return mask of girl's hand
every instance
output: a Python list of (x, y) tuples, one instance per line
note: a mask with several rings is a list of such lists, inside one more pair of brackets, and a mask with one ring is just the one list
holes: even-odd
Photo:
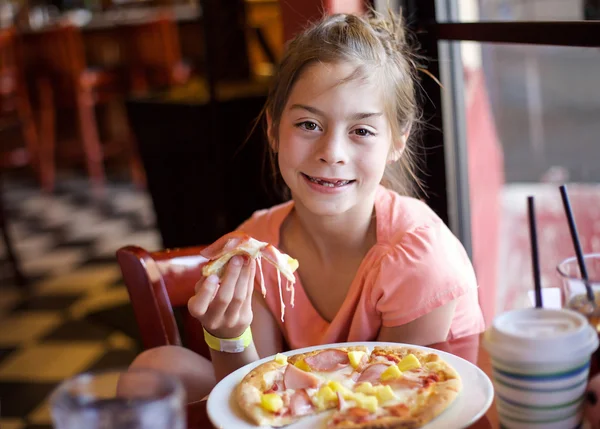
[(256, 267), (255, 259), (236, 255), (228, 263), (220, 284), (218, 276), (214, 275), (201, 279), (195, 286), (195, 294), (188, 302), (188, 309), (191, 315), (199, 320), (207, 331), (216, 337), (225, 339), (238, 337), (245, 331), (252, 322), (253, 316), (251, 305)]

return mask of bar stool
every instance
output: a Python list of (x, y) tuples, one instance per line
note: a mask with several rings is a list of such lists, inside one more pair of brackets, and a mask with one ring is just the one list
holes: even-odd
[(15, 126), (20, 126), (23, 136), (24, 146), (8, 145), (7, 139), (0, 139), (3, 143), (0, 147), (0, 169), (6, 169), (31, 165), (37, 176), (39, 172), (37, 163), (38, 157), (38, 136), (28, 92), (24, 77), (21, 54), (21, 48), (15, 27), (0, 29), (0, 132), (7, 128)]
[(139, 23), (130, 22), (121, 24), (119, 32), (125, 54), (127, 71), (129, 78), (130, 90), (135, 93), (145, 93), (152, 89), (158, 89), (185, 84), (191, 76), (193, 70), (182, 58), (178, 29), (172, 14), (166, 11), (161, 11)]
[(88, 67), (86, 60), (83, 40), (79, 28), (69, 23), (60, 23), (28, 35), (29, 41), (34, 48), (36, 54), (35, 75), (40, 108), (40, 162), (43, 170), (48, 172), (47, 190), (52, 190), (55, 184), (56, 124), (56, 107), (74, 107), (77, 113), (77, 121), (86, 167), (96, 196), (103, 194), (105, 179), (104, 159), (109, 156), (125, 152), (128, 158), (134, 181), (140, 181), (143, 176), (129, 132), (125, 141), (112, 141), (101, 144), (95, 110), (96, 106), (123, 98), (124, 85), (118, 74), (104, 70)]

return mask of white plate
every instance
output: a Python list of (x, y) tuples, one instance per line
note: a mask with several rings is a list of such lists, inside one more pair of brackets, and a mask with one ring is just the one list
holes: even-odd
[[(463, 389), (452, 405), (439, 416), (423, 427), (423, 429), (458, 429), (466, 427), (474, 423), (483, 416), (492, 403), (494, 392), (491, 381), (483, 371), (468, 361), (449, 353), (429, 348), (396, 343), (372, 342), (354, 342), (322, 345), (284, 352), (285, 355), (297, 354), (325, 348), (363, 345), (371, 349), (375, 346), (408, 346), (412, 348), (425, 350), (436, 353), (453, 367), (462, 377)], [(212, 424), (221, 429), (253, 429), (257, 427), (246, 418), (234, 399), (232, 393), (243, 377), (258, 365), (273, 359), (271, 356), (249, 364), (235, 371), (222, 380), (211, 392), (207, 404), (207, 412)], [(308, 417), (286, 427), (290, 429), (304, 429), (324, 427), (329, 416), (331, 411)]]

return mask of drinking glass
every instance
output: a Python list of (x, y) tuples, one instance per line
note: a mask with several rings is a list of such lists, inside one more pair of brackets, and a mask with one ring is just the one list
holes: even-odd
[(80, 374), (61, 383), (50, 397), (50, 408), (55, 429), (165, 429), (185, 429), (185, 393), (180, 380), (165, 374), (145, 369), (143, 370), (110, 370)]
[(558, 272), (562, 279), (562, 293), (563, 307), (569, 308), (582, 314), (587, 318), (594, 329), (600, 333), (600, 253), (584, 254), (584, 259), (589, 282), (588, 283), (592, 289), (596, 303), (595, 307), (589, 300), (586, 293), (586, 286), (581, 276), (581, 272), (576, 257), (570, 257), (561, 262), (557, 267)]

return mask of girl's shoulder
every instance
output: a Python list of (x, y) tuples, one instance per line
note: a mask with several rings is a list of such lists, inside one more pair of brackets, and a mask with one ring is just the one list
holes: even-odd
[(272, 207), (255, 211), (252, 215), (236, 229), (246, 233), (258, 240), (270, 243), (277, 246), (279, 241), (279, 234), (281, 225), (293, 207), (293, 201), (289, 201), (284, 203), (276, 205)]
[(412, 284), (431, 284), (431, 289), (437, 289), (436, 285), (461, 284), (467, 288), (476, 285), (473, 269), (468, 255), (461, 242), (451, 231), (437, 214), (423, 202), (414, 198), (401, 196), (394, 192), (383, 189), (377, 207), (379, 262), (377, 271), (379, 280), (384, 280), (382, 284), (386, 284), (394, 279), (399, 282), (404, 279)]
[(453, 238), (453, 235), (438, 215), (424, 202), (416, 198), (400, 195), (393, 191), (381, 186), (378, 191), (376, 202), (377, 230), (377, 240), (379, 244), (386, 244), (392, 246), (402, 244), (410, 236), (414, 234), (427, 235), (434, 233), (441, 235), (450, 234)]

